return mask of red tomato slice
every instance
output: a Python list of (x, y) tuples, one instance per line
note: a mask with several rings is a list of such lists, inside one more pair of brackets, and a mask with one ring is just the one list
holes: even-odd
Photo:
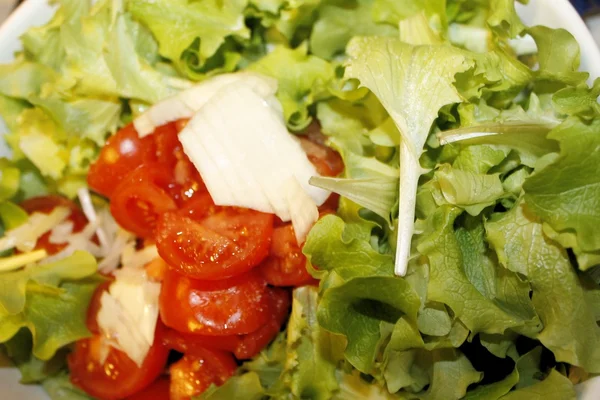
[(102, 294), (106, 291), (108, 291), (109, 287), (113, 281), (113, 279), (111, 279), (105, 282), (104, 282), (97, 287), (93, 295), (87, 310), (86, 324), (89, 330), (94, 334), (100, 333), (100, 330), (97, 321), (96, 317), (101, 305), (100, 301)]
[(267, 256), (273, 227), (273, 215), (240, 208), (215, 206), (207, 193), (190, 202), (189, 206), (178, 212), (167, 213), (158, 219), (156, 234), (156, 242), (159, 254), (175, 271), (196, 279), (217, 280), (239, 275), (251, 269)]
[(81, 340), (76, 343), (75, 349), (68, 357), (68, 363), (72, 383), (82, 389), (91, 396), (101, 400), (114, 400), (123, 399), (140, 391), (153, 382), (162, 372), (166, 364), (169, 351), (162, 344), (160, 338), (162, 325), (158, 324), (156, 333), (155, 343), (150, 349), (142, 365), (138, 367), (126, 354), (111, 347), (106, 359), (102, 364), (100, 361), (103, 336), (98, 333), (91, 338)]
[(109, 139), (101, 151), (98, 160), (91, 164), (87, 177), (88, 185), (97, 192), (106, 196), (111, 197), (114, 191), (122, 180), (134, 169), (143, 164), (156, 161), (156, 147), (153, 134), (140, 139), (132, 124), (128, 124)]
[(194, 354), (198, 351), (202, 351), (206, 348), (231, 352), (233, 352), (238, 359), (248, 359), (252, 358), (271, 342), (280, 330), (288, 315), (290, 304), (290, 295), (288, 291), (281, 289), (268, 289), (270, 304), (270, 314), (271, 318), (263, 325), (255, 331), (245, 335), (211, 336), (182, 333), (172, 329), (167, 330), (163, 338), (163, 344), (169, 348), (185, 354)]
[[(69, 219), (73, 224), (73, 232), (79, 232), (84, 229), (88, 222), (85, 216), (81, 210), (73, 201), (58, 195), (50, 195), (31, 198), (20, 203), (20, 207), (29, 214), (36, 212), (47, 214), (51, 213), (58, 206), (69, 208), (71, 212)], [(49, 255), (55, 254), (64, 249), (67, 244), (58, 244), (50, 243), (49, 239), (52, 232), (48, 232), (39, 238), (36, 244), (36, 249), (45, 249)]]
[(241, 342), (240, 336), (236, 335), (218, 336), (210, 336), (186, 333), (182, 333), (173, 329), (168, 329), (163, 338), (163, 344), (167, 347), (178, 352), (186, 354), (194, 354), (198, 349), (202, 351), (206, 348), (230, 352), (234, 352)]
[(149, 386), (141, 391), (127, 398), (127, 400), (170, 400), (170, 380), (166, 377), (160, 377)]
[(181, 332), (215, 336), (244, 334), (255, 331), (266, 322), (269, 317), (269, 300), (266, 290), (266, 282), (257, 272), (251, 272), (237, 277), (219, 281), (204, 281), (194, 280), (169, 270), (165, 276), (161, 290), (160, 299), (160, 312), (162, 320), (166, 325)]
[(125, 229), (132, 232), (138, 236), (146, 238), (152, 236), (159, 216), (168, 211), (176, 209), (177, 205), (169, 193), (176, 186), (172, 181), (171, 174), (157, 165), (142, 165), (133, 171), (115, 190), (111, 199), (110, 208), (112, 214), (116, 221)]
[(159, 163), (167, 166), (173, 168), (183, 153), (183, 149), (178, 137), (178, 133), (175, 123), (169, 123), (157, 128), (152, 135), (154, 138), (156, 145), (156, 156)]
[(343, 161), (340, 155), (334, 150), (326, 145), (325, 143), (327, 139), (322, 133), (320, 127), (317, 123), (313, 123), (309, 127), (305, 136), (300, 138), (301, 145), (307, 154), (308, 158), (315, 167), (320, 175), (325, 176), (337, 176), (343, 171), (344, 167)]
[(231, 355), (227, 353), (208, 349), (204, 349), (193, 354), (186, 354), (182, 359), (171, 365), (170, 370), (171, 379), (170, 392), (170, 400), (187, 400), (194, 396), (198, 395), (205, 391), (213, 383), (219, 386), (223, 384), (227, 379), (233, 375), (237, 367), (237, 364)]
[(255, 356), (273, 340), (279, 332), (288, 315), (291, 301), (290, 294), (287, 290), (279, 289), (270, 289), (269, 293), (271, 300), (271, 319), (264, 325), (256, 331), (246, 335), (241, 336), (240, 340), (234, 352), (235, 356), (239, 359), (249, 359)]
[(306, 268), (306, 258), (297, 242), (293, 228), (291, 224), (287, 224), (274, 229), (269, 256), (263, 262), (259, 268), (261, 272), (269, 284), (276, 286), (293, 286), (295, 287), (317, 282), (308, 272)]

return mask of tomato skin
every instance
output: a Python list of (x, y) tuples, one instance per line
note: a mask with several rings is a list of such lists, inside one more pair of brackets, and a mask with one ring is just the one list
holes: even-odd
[(100, 329), (96, 318), (101, 306), (101, 298), (103, 293), (108, 291), (108, 290), (113, 280), (112, 278), (105, 282), (101, 283), (96, 289), (90, 301), (87, 312), (86, 320), (86, 324), (89, 330), (94, 334), (100, 333)]
[(104, 363), (99, 363), (99, 349), (104, 337), (98, 333), (91, 338), (80, 340), (75, 344), (75, 349), (68, 357), (68, 364), (71, 375), (71, 382), (82, 389), (90, 395), (100, 400), (118, 400), (126, 398), (142, 390), (153, 382), (162, 372), (166, 364), (169, 351), (162, 344), (160, 338), (163, 329), (159, 322), (155, 335), (155, 343), (150, 349), (142, 365), (138, 367), (126, 354), (111, 347)]
[(120, 130), (113, 136), (107, 140), (107, 142), (101, 150), (98, 160), (91, 164), (87, 177), (87, 181), (90, 188), (99, 193), (108, 197), (111, 197), (114, 191), (122, 180), (134, 169), (143, 164), (156, 161), (156, 145), (152, 134), (143, 138), (139, 138), (138, 134), (132, 124), (130, 124)]
[(166, 377), (160, 377), (155, 381), (151, 385), (139, 392), (133, 395), (128, 397), (127, 400), (170, 400), (170, 380)]
[(184, 357), (175, 363), (170, 368), (171, 381), (170, 390), (170, 400), (187, 400), (194, 396), (198, 395), (205, 391), (213, 383), (219, 386), (223, 384), (227, 379), (233, 375), (237, 367), (236, 362), (230, 354), (214, 350), (204, 349), (193, 354), (185, 354)]
[(245, 334), (255, 331), (266, 322), (269, 317), (269, 300), (264, 279), (254, 271), (236, 277), (218, 281), (200, 281), (189, 278), (169, 270), (165, 275), (160, 294), (160, 314), (164, 324), (180, 332), (214, 336)]
[(146, 238), (153, 236), (157, 218), (162, 214), (178, 207), (169, 193), (176, 186), (172, 181), (170, 173), (156, 164), (150, 165), (142, 165), (131, 172), (123, 182), (114, 190), (110, 205), (111, 213), (117, 222), (125, 229), (141, 237)]
[[(70, 200), (61, 196), (55, 195), (48, 195), (27, 199), (20, 203), (20, 207), (30, 215), (36, 212), (47, 214), (51, 213), (55, 208), (60, 206), (70, 209), (71, 213), (68, 218), (73, 224), (73, 232), (76, 233), (82, 231), (88, 223), (87, 219), (77, 204)], [(36, 244), (36, 249), (44, 249), (50, 255), (56, 254), (65, 248), (67, 244), (56, 244), (49, 241), (52, 232), (47, 232), (39, 238)]]
[(183, 151), (182, 146), (178, 138), (178, 133), (175, 123), (169, 123), (155, 129), (154, 133), (152, 135), (154, 138), (156, 146), (156, 156), (157, 162), (170, 168), (174, 167)]
[(248, 271), (260, 263), (268, 254), (273, 226), (273, 215), (235, 207), (221, 207), (214, 205), (209, 195), (205, 194), (193, 200), (180, 211), (165, 213), (158, 219), (156, 233), (156, 242), (159, 254), (169, 265), (171, 269), (194, 279), (217, 280), (236, 276)]
[(261, 272), (269, 284), (280, 287), (292, 286), (295, 287), (317, 282), (308, 272), (306, 268), (306, 258), (297, 242), (293, 228), (291, 224), (287, 224), (274, 229), (269, 256), (265, 259), (259, 267)]
[(290, 294), (287, 290), (281, 289), (268, 289), (270, 302), (270, 319), (255, 331), (244, 335), (212, 336), (184, 333), (171, 329), (167, 330), (163, 337), (163, 344), (169, 348), (185, 354), (193, 354), (206, 348), (231, 352), (239, 359), (249, 359), (255, 356), (275, 338), (288, 315), (290, 304)]
[(271, 299), (271, 313), (272, 318), (264, 325), (256, 331), (242, 336), (234, 352), (235, 356), (240, 360), (249, 359), (260, 353), (260, 351), (268, 345), (278, 334), (289, 313), (290, 304), (291, 304), (290, 294), (287, 290), (275, 288), (270, 290), (269, 294)]

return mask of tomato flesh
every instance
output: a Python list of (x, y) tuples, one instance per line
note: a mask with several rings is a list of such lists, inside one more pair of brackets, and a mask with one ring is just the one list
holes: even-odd
[(304, 256), (300, 247), (297, 243), (293, 228), (291, 224), (286, 225), (275, 228), (273, 234), (269, 256), (263, 262), (259, 267), (261, 272), (269, 284), (276, 286), (299, 286), (315, 282), (314, 278), (309, 274), (306, 268), (306, 257)]
[(165, 377), (160, 377), (149, 386), (141, 391), (133, 395), (128, 397), (127, 400), (169, 400), (170, 396), (170, 380)]
[(153, 236), (158, 217), (168, 211), (174, 210), (178, 207), (169, 193), (176, 185), (172, 182), (170, 173), (156, 165), (142, 165), (130, 173), (127, 177), (114, 191), (110, 204), (111, 213), (117, 222), (125, 229), (141, 237), (146, 238)]
[(194, 200), (181, 211), (166, 213), (159, 218), (156, 230), (156, 241), (159, 254), (173, 270), (192, 278), (206, 280), (218, 280), (236, 276), (246, 272), (262, 261), (268, 254), (273, 226), (273, 216), (251, 210), (233, 207), (220, 207), (215, 205), (207, 194)]
[(139, 166), (156, 160), (156, 145), (152, 134), (143, 138), (139, 138), (138, 134), (132, 124), (130, 124), (120, 130), (114, 136), (110, 137), (100, 152), (98, 160), (91, 164), (87, 177), (87, 181), (90, 188), (103, 195), (111, 197), (114, 191), (122, 180), (133, 170)]
[(267, 321), (269, 314), (269, 300), (266, 290), (266, 283), (260, 275), (253, 271), (237, 277), (218, 281), (200, 281), (189, 278), (169, 270), (165, 275), (160, 295), (160, 314), (164, 324), (183, 333), (192, 333), (213, 336), (245, 334), (256, 330)]
[(237, 364), (231, 355), (227, 353), (208, 349), (204, 349), (193, 354), (185, 354), (182, 359), (171, 365), (170, 370), (171, 381), (170, 390), (170, 400), (187, 400), (194, 396), (198, 395), (205, 391), (213, 383), (220, 387), (227, 379), (233, 375), (237, 367)]
[[(88, 223), (87, 219), (79, 207), (72, 201), (59, 195), (48, 195), (46, 196), (36, 197), (25, 200), (20, 203), (20, 207), (30, 215), (36, 212), (47, 214), (51, 213), (56, 207), (65, 207), (71, 210), (71, 214), (67, 219), (73, 223), (73, 232), (76, 233), (82, 231)], [(50, 242), (51, 232), (47, 232), (39, 238), (36, 244), (36, 249), (44, 249), (50, 255), (56, 254), (65, 248), (67, 244), (58, 244)]]

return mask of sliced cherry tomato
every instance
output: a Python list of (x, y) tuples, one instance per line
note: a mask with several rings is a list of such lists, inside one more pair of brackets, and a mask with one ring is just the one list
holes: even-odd
[(172, 180), (171, 173), (157, 165), (152, 165), (142, 165), (134, 170), (114, 191), (110, 205), (111, 212), (116, 221), (125, 229), (145, 238), (153, 235), (156, 222), (160, 215), (168, 211), (176, 209), (177, 205), (169, 193), (176, 186)]
[(286, 225), (274, 228), (269, 256), (263, 261), (259, 268), (261, 272), (269, 284), (276, 286), (300, 286), (316, 282), (306, 269), (306, 258), (296, 240), (294, 230), (291, 224)]
[(305, 136), (300, 138), (301, 144), (309, 159), (313, 164), (321, 176), (337, 176), (343, 171), (344, 167), (343, 161), (340, 155), (334, 150), (325, 144), (326, 138), (322, 133), (320, 127), (317, 123), (314, 123), (309, 126)]
[(166, 325), (181, 332), (214, 336), (244, 334), (255, 331), (269, 319), (269, 298), (266, 289), (266, 283), (260, 274), (253, 271), (236, 277), (218, 281), (204, 281), (194, 280), (169, 270), (165, 276), (160, 293), (160, 312), (162, 320)]
[(273, 216), (248, 209), (215, 206), (207, 193), (195, 199), (181, 211), (167, 213), (160, 217), (157, 224), (156, 237), (158, 252), (172, 269), (195, 279), (216, 280), (235, 276), (247, 272), (263, 260), (268, 254), (273, 226)]
[(75, 350), (68, 356), (68, 364), (72, 383), (82, 389), (90, 395), (101, 400), (116, 400), (126, 398), (142, 390), (154, 381), (162, 372), (165, 366), (169, 352), (160, 339), (162, 326), (158, 323), (154, 344), (150, 349), (142, 365), (138, 367), (125, 353), (110, 347), (105, 362), (101, 362), (103, 343), (104, 337), (99, 333), (90, 338), (81, 340), (76, 343)]
[[(88, 222), (85, 216), (81, 210), (73, 201), (58, 195), (50, 195), (27, 199), (20, 203), (20, 207), (29, 214), (36, 212), (47, 214), (51, 213), (57, 206), (65, 207), (71, 210), (69, 219), (73, 224), (73, 232), (77, 233), (84, 229)], [(48, 232), (39, 238), (36, 244), (36, 249), (45, 249), (49, 255), (55, 254), (65, 248), (67, 244), (59, 244), (51, 243), (49, 239), (52, 232)]]
[(234, 352), (240, 344), (241, 340), (241, 336), (237, 335), (215, 336), (210, 336), (194, 334), (184, 333), (172, 329), (168, 329), (163, 338), (163, 344), (167, 347), (178, 352), (185, 354), (194, 354), (198, 348), (201, 352), (206, 348), (231, 352)]
[(156, 147), (153, 134), (140, 139), (132, 123), (123, 128), (110, 138), (101, 150), (98, 160), (91, 164), (88, 174), (87, 180), (90, 187), (97, 192), (106, 196), (111, 197), (114, 191), (122, 180), (133, 170), (142, 164), (156, 161)]
[(170, 380), (166, 377), (160, 377), (155, 381), (151, 385), (139, 392), (127, 398), (127, 400), (170, 400)]
[(156, 145), (156, 156), (159, 163), (167, 166), (173, 168), (183, 153), (183, 149), (178, 137), (178, 133), (175, 123), (169, 123), (157, 128), (152, 135), (153, 135)]
[(290, 306), (290, 295), (287, 290), (279, 289), (270, 289), (269, 293), (271, 301), (271, 319), (264, 325), (256, 331), (240, 337), (240, 341), (234, 351), (235, 356), (239, 359), (249, 359), (255, 356), (273, 340), (279, 332), (288, 315)]
[(231, 355), (227, 353), (208, 349), (204, 349), (193, 354), (187, 354), (181, 359), (175, 363), (170, 368), (171, 381), (170, 390), (170, 400), (187, 400), (194, 396), (198, 395), (205, 391), (211, 384), (222, 385), (227, 379), (233, 375), (237, 367), (237, 364)]

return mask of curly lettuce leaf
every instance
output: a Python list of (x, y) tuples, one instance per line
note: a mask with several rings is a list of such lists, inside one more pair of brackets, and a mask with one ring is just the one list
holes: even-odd
[(312, 53), (319, 57), (326, 59), (331, 59), (344, 53), (347, 44), (353, 36), (388, 36), (392, 37), (398, 35), (398, 31), (396, 27), (386, 24), (376, 23), (372, 17), (372, 12), (376, 4), (379, 0), (358, 0), (355, 4), (348, 6), (343, 4), (337, 5), (332, 5), (326, 4), (319, 9), (319, 18), (314, 25), (310, 37), (310, 49)]
[(571, 264), (564, 248), (547, 238), (543, 232), (543, 226), (522, 201), (507, 213), (495, 215), (486, 225), (488, 240), (496, 251), (500, 262), (509, 269), (526, 276), (532, 287), (532, 301), (536, 312), (539, 316), (544, 327), (535, 337), (545, 346), (553, 352), (557, 360), (582, 367), (589, 372), (596, 372), (600, 370), (600, 350), (596, 345), (600, 339), (600, 327), (596, 324), (593, 310), (586, 300), (586, 290)]
[(96, 275), (96, 261), (92, 255), (82, 252), (76, 252), (72, 256), (52, 264), (38, 265), (25, 270), (1, 274), (0, 283), (1, 290), (0, 301), (0, 342), (5, 342), (14, 336), (22, 328), (28, 328), (33, 336), (33, 355), (42, 360), (48, 360), (63, 346), (90, 335), (85, 323), (88, 304), (95, 289), (101, 281)]
[(583, 123), (579, 119), (573, 118), (566, 121), (550, 133), (548, 137), (560, 143), (560, 157), (553, 163), (532, 175), (524, 184), (525, 198), (529, 208), (558, 232), (573, 231), (577, 234), (577, 241), (581, 249), (585, 251), (596, 251), (600, 249), (600, 236), (597, 232), (600, 221), (600, 175), (597, 167), (600, 162), (600, 152), (595, 150), (600, 146), (600, 119), (595, 120), (589, 124)]
[(396, 259), (396, 274), (405, 275), (410, 252), (413, 230), (418, 179), (422, 172), (419, 160), (432, 125), (442, 107), (462, 100), (453, 83), (457, 74), (470, 68), (472, 64), (460, 50), (449, 46), (439, 45), (412, 46), (396, 39), (365, 37), (355, 37), (349, 44), (347, 50), (350, 60), (346, 69), (346, 77), (358, 79), (362, 85), (370, 89), (379, 99), (395, 123), (401, 135), (400, 152), (400, 185), (398, 235), (398, 241)]
[(127, 9), (135, 20), (139, 21), (151, 30), (159, 45), (159, 51), (160, 55), (170, 60), (181, 68), (183, 54), (198, 38), (200, 41), (198, 54), (203, 64), (215, 54), (223, 44), (226, 38), (232, 36), (249, 39), (251, 31), (245, 26), (243, 12), (247, 4), (247, 0), (235, 0), (224, 2), (217, 0), (204, 1), (200, 2), (187, 0), (129, 0), (127, 4)]
[(249, 70), (255, 71), (274, 78), (278, 80), (279, 84), (277, 96), (283, 106), (284, 116), (291, 130), (300, 130), (306, 128), (312, 120), (309, 112), (308, 107), (317, 101), (329, 95), (329, 86), (334, 78), (334, 68), (329, 62), (309, 54), (307, 45), (303, 44), (295, 49), (279, 46), (263, 58), (248, 67)]

